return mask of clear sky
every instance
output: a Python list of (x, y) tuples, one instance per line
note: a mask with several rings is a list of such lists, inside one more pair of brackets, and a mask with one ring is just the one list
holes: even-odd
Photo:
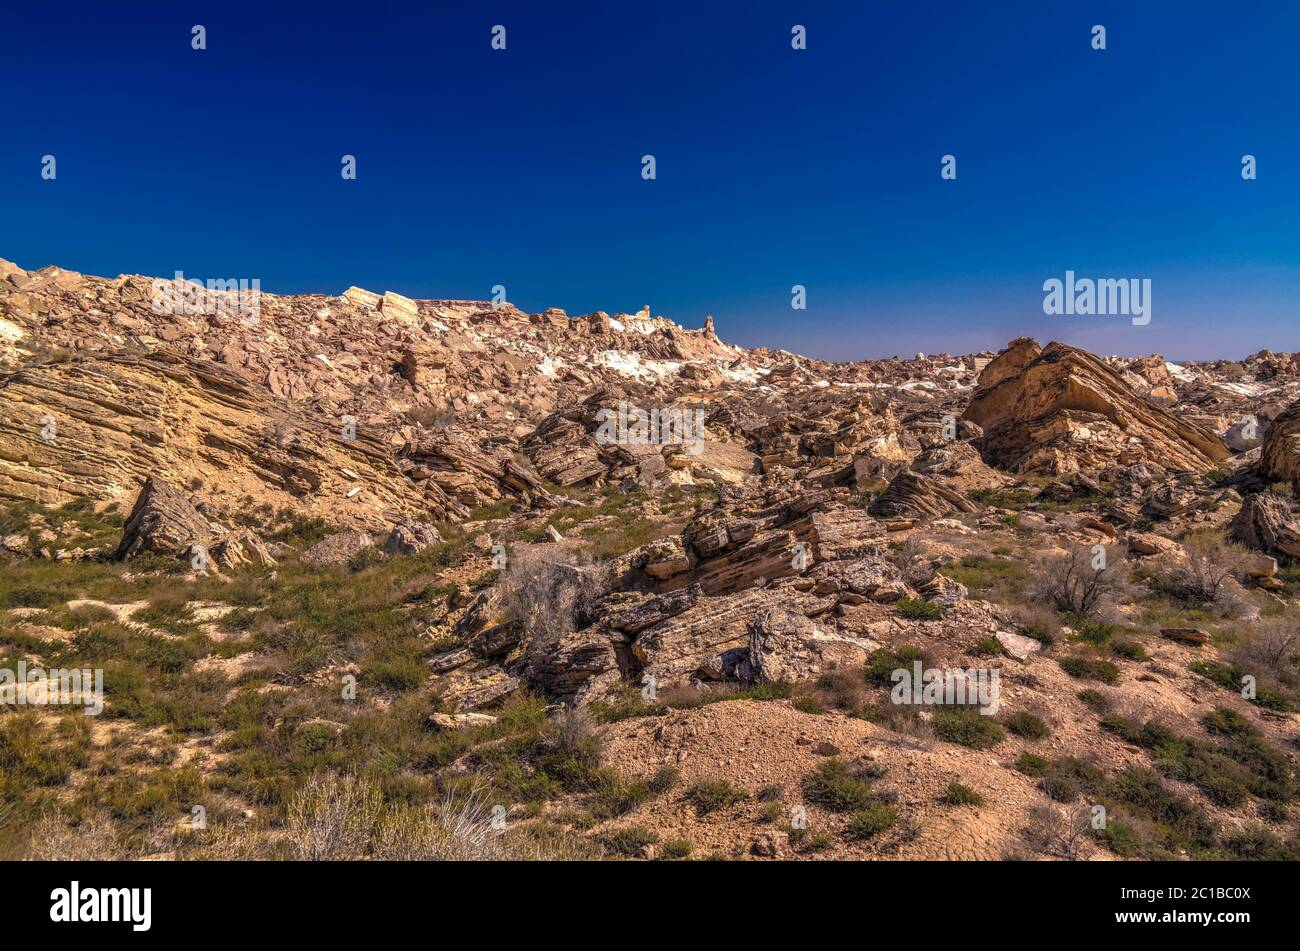
[[(665, 0), (425, 3), (166, 3), (8, 3), (0, 30), (0, 255), (31, 269), (49, 264), (110, 276), (121, 272), (261, 280), (264, 291), (338, 293), (351, 284), (418, 297), (487, 298), (497, 283), (524, 309), (634, 311), (642, 305), (694, 327), (711, 312), (724, 339), (841, 360), (996, 348), (1020, 334), (1068, 341), (1098, 351), (1197, 359), (1300, 346), (1300, 3), (1127, 0), (712, 2)], [(1152, 279), (1152, 320), (1043, 314), (1043, 282), (1070, 269), (1085, 277)], [(1242, 181), (1241, 156), (1257, 156), (1258, 180)], [(791, 49), (792, 25), (807, 26), (807, 50)], [(942, 155), (957, 157), (957, 180), (940, 178)], [(807, 287), (807, 310), (790, 308), (793, 284)], [(191, 49), (192, 25), (207, 27), (207, 50)], [(340, 177), (342, 155), (356, 155), (357, 180)], [(57, 179), (41, 180), (42, 155), (56, 156)], [(1091, 49), (1093, 24), (1106, 26), (1107, 50)], [(491, 50), (493, 25), (506, 26), (506, 50)], [(655, 155), (657, 179), (642, 180), (642, 155)]]

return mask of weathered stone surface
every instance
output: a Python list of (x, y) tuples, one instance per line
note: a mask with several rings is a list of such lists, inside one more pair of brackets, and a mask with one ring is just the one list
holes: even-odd
[(193, 547), (208, 548), (212, 540), (212, 528), (185, 495), (161, 479), (149, 477), (145, 482), (125, 523), (123, 534), (115, 555), (116, 559), (127, 559), (140, 552), (152, 552), (173, 557), (188, 557)]
[(843, 636), (830, 629), (823, 629), (804, 615), (783, 607), (767, 609), (751, 621), (748, 627), (748, 678), (758, 682), (776, 682), (795, 683), (809, 680), (832, 668), (861, 667), (869, 652), (879, 646), (868, 640)]
[(1174, 554), (1181, 550), (1181, 546), (1175, 541), (1153, 533), (1130, 531), (1125, 537), (1130, 552), (1140, 555)]
[(389, 554), (404, 556), (413, 555), (442, 542), (442, 537), (435, 527), (426, 523), (410, 519), (400, 521), (394, 525), (382, 548)]
[(475, 713), (464, 713), (454, 714), (434, 713), (429, 718), (429, 722), (440, 729), (449, 730), (457, 730), (477, 726), (489, 726), (497, 722), (498, 717), (487, 714)]
[(1127, 385), (1119, 373), (1093, 354), (1056, 342), (1036, 353), (1037, 344), (1021, 339), (987, 367), (963, 417), (983, 426), (985, 434), (979, 442), (983, 457), (992, 465), (1022, 473), (1061, 474), (1136, 460), (1151, 461), (1171, 469), (1207, 471), (1226, 459), (1229, 451), (1220, 438), (1144, 400)]
[(1206, 631), (1195, 628), (1163, 628), (1160, 633), (1165, 638), (1193, 646), (1203, 646), (1210, 643), (1210, 635)]
[(934, 478), (916, 472), (908, 471), (897, 475), (884, 492), (872, 503), (870, 511), (874, 514), (886, 517), (905, 518), (938, 518), (954, 512), (975, 512), (977, 507), (957, 491), (947, 488)]
[(1300, 402), (1296, 402), (1275, 418), (1263, 438), (1259, 469), (1264, 477), (1273, 480), (1290, 482), (1293, 486), (1300, 487)]
[(693, 565), (684, 547), (680, 536), (671, 536), (648, 543), (632, 553), (631, 563), (634, 568), (639, 568), (652, 578), (666, 579), (690, 570)]
[(998, 631), (994, 636), (1011, 657), (1023, 661), (1033, 654), (1039, 652), (1042, 648), (1042, 642), (1017, 633)]
[(1231, 538), (1249, 547), (1270, 555), (1300, 558), (1300, 518), (1293, 514), (1290, 506), (1285, 499), (1268, 492), (1250, 494), (1243, 501), (1240, 509), (1230, 525)]
[(273, 567), (278, 563), (266, 545), (249, 530), (240, 530), (227, 535), (212, 545), (209, 554), (219, 567), (230, 569), (243, 565), (255, 564)]
[(661, 686), (686, 683), (717, 656), (731, 649), (748, 647), (748, 624), (751, 619), (770, 607), (783, 606), (808, 616), (829, 610), (833, 602), (793, 590), (750, 588), (727, 596), (700, 598), (690, 610), (642, 630), (631, 646), (631, 652), (643, 672), (652, 675)]
[(357, 531), (345, 531), (327, 537), (302, 553), (301, 560), (310, 565), (335, 567), (344, 565), (353, 557), (363, 551), (374, 546), (374, 540), (368, 533)]

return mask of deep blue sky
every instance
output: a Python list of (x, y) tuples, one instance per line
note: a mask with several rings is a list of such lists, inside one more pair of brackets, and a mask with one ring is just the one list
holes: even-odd
[[(1018, 2), (615, 2), (258, 4), (159, 3), (8, 3), (0, 30), (0, 255), (31, 269), (53, 263), (86, 272), (261, 278), (264, 291), (339, 293), (350, 284), (422, 297), (485, 298), (499, 282), (524, 309), (633, 311), (644, 304), (691, 327), (712, 312), (723, 338), (837, 359), (996, 348), (1018, 334), (1069, 341), (1103, 352), (1163, 352), (1173, 359), (1240, 356), (1261, 348), (1300, 349), (1300, 4), (1042, 0)], [(1119, 318), (1044, 316), (1041, 282), (1070, 268), (1083, 276), (1152, 278), (1153, 322), (1144, 328)], [(1241, 181), (1241, 154), (1258, 156), (1259, 180)], [(793, 23), (808, 26), (808, 51), (789, 48)], [(958, 180), (940, 180), (940, 156), (957, 155)], [(808, 287), (808, 310), (790, 310), (790, 286)], [(358, 180), (340, 179), (340, 156), (357, 155)], [(41, 155), (57, 156), (58, 180), (40, 180)], [(192, 24), (207, 26), (208, 50), (190, 50)], [(1108, 50), (1090, 49), (1092, 24), (1107, 26)], [(642, 154), (657, 156), (658, 180), (640, 179)], [(490, 50), (490, 28), (507, 26), (508, 50)]]

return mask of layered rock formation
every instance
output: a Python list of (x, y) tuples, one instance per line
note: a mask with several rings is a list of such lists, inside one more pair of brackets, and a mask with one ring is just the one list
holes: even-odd
[(986, 367), (963, 417), (985, 429), (979, 445), (987, 463), (1021, 473), (1060, 474), (1144, 461), (1170, 469), (1204, 471), (1226, 460), (1230, 454), (1220, 438), (1139, 397), (1107, 363), (1087, 352), (1056, 342), (1041, 350), (1034, 341), (1024, 338), (1015, 341)]

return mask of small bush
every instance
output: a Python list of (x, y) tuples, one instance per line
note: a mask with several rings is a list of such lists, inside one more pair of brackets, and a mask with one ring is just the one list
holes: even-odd
[(1109, 711), (1111, 707), (1111, 700), (1095, 688), (1086, 688), (1078, 693), (1078, 698), (1096, 712), (1101, 713), (1105, 713)]
[(1090, 547), (1078, 546), (1070, 549), (1068, 553), (1045, 563), (1035, 575), (1035, 593), (1058, 609), (1082, 619), (1092, 619), (1105, 608), (1123, 588), (1122, 574), (1118, 566), (1118, 552), (1113, 558), (1108, 551), (1104, 568), (1093, 568), (1094, 556)]
[(1036, 777), (1044, 775), (1048, 768), (1050, 762), (1045, 758), (1034, 753), (1025, 752), (1018, 757), (1015, 763), (1015, 768), (1026, 775)]
[(1050, 735), (1050, 730), (1046, 723), (1036, 715), (1026, 712), (1018, 712), (1006, 716), (1003, 720), (1003, 725), (1014, 734), (1022, 738), (1035, 740), (1044, 738)]
[(929, 666), (929, 657), (921, 648), (911, 645), (904, 645), (894, 650), (883, 648), (874, 651), (869, 657), (864, 673), (866, 681), (873, 686), (889, 687), (893, 685), (892, 673), (897, 669), (910, 669), (914, 662), (920, 660), (924, 666)]
[(1147, 660), (1148, 656), (1143, 646), (1135, 641), (1125, 640), (1114, 640), (1110, 646), (1112, 652), (1118, 656), (1128, 660), (1139, 661)]
[(808, 801), (835, 812), (846, 812), (864, 808), (872, 799), (870, 783), (852, 774), (844, 763), (836, 758), (823, 763), (804, 780), (804, 791)]
[(702, 816), (742, 801), (749, 797), (746, 792), (734, 786), (725, 779), (718, 778), (700, 780), (688, 789), (686, 796), (687, 800), (693, 803), (698, 815)]
[(844, 830), (845, 837), (851, 840), (862, 840), (870, 838), (893, 826), (897, 820), (897, 808), (884, 803), (874, 802), (866, 807), (854, 812)]
[(1109, 661), (1075, 656), (1060, 659), (1059, 664), (1066, 673), (1078, 679), (1096, 680), (1109, 685), (1115, 685), (1119, 679), (1119, 668)]
[(984, 804), (985, 800), (981, 794), (958, 782), (954, 781), (948, 785), (944, 795), (944, 801), (952, 805), (965, 805), (980, 806)]
[(644, 848), (657, 842), (659, 838), (657, 833), (639, 826), (630, 826), (603, 834), (600, 838), (601, 843), (610, 851), (616, 854), (626, 856), (634, 856), (640, 854)]
[(662, 854), (665, 859), (674, 860), (686, 859), (693, 852), (693, 845), (689, 840), (682, 838), (666, 840), (662, 845)]
[(937, 620), (943, 616), (944, 610), (941, 605), (920, 599), (904, 598), (897, 602), (896, 607), (899, 615), (907, 619), (922, 620)]
[(977, 708), (960, 706), (943, 706), (935, 709), (933, 723), (935, 734), (939, 739), (975, 749), (988, 749), (1005, 739), (1005, 730), (990, 717), (982, 715)]

